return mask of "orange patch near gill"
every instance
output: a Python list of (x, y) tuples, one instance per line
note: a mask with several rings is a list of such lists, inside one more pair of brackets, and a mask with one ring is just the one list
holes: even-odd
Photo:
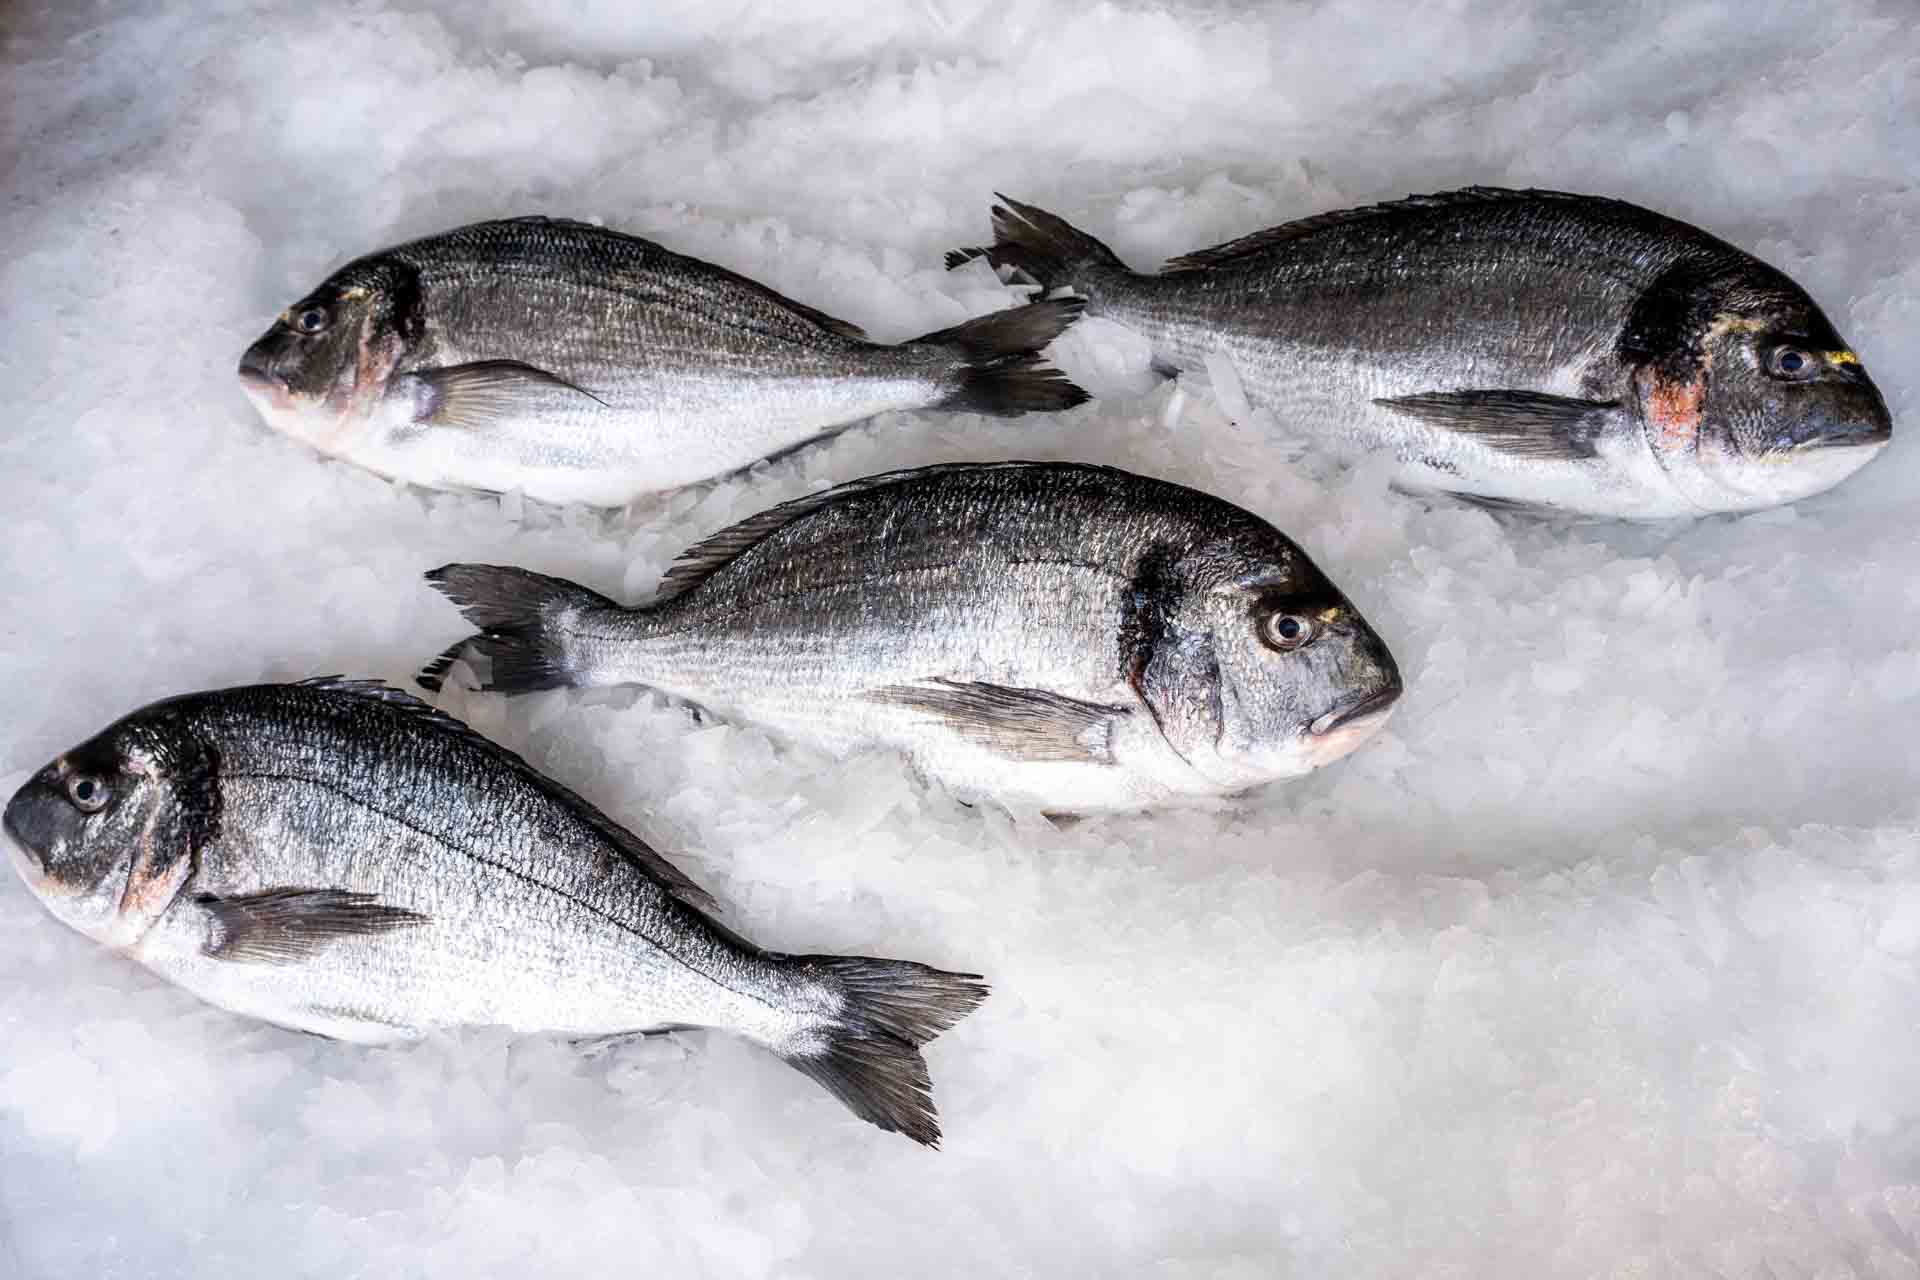
[(114, 937), (108, 941), (110, 945), (130, 946), (138, 940), (172, 902), (194, 870), (194, 858), (162, 849), (157, 810), (148, 819), (136, 841), (136, 849), (119, 904)]
[(1704, 370), (1689, 379), (1670, 378), (1654, 371), (1643, 388), (1647, 419), (1658, 429), (1661, 448), (1683, 450), (1693, 447), (1700, 426), (1706, 391), (1706, 375)]
[(385, 393), (386, 383), (404, 354), (404, 345), (397, 334), (375, 335), (364, 331), (359, 340), (354, 383), (348, 401), (348, 412), (359, 418), (369, 414)]

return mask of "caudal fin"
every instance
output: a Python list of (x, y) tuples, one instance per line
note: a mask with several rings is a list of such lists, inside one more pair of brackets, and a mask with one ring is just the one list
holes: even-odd
[(1063, 332), (1086, 308), (1083, 299), (1064, 298), (1000, 310), (921, 337), (914, 343), (957, 347), (963, 362), (956, 390), (938, 406), (945, 409), (1008, 416), (1037, 411), (1055, 411), (1070, 408), (1089, 400), (1088, 394), (1043, 360), (1040, 351)]
[(451, 666), (464, 657), (479, 656), (489, 659), (492, 667), (482, 689), (517, 694), (586, 683), (564, 649), (565, 629), (585, 611), (622, 610), (614, 601), (569, 581), (513, 567), (472, 564), (450, 564), (426, 573), (427, 580), (455, 603), (480, 631), (446, 650), (416, 677), (417, 683), (431, 690), (440, 689)]
[(917, 1049), (974, 1009), (990, 991), (978, 975), (950, 973), (911, 962), (839, 956), (811, 956), (794, 958), (839, 1004), (809, 1046), (782, 1054), (785, 1060), (830, 1091), (860, 1117), (887, 1131), (899, 1132), (929, 1147), (938, 1147), (940, 1135), (927, 1064)]
[(945, 256), (948, 270), (983, 256), (995, 267), (1011, 267), (1023, 273), (1047, 290), (1062, 287), (1084, 288), (1086, 276), (1103, 272), (1128, 273), (1129, 269), (1102, 242), (1045, 211), (998, 194), (1001, 203), (991, 210), (995, 240), (991, 246), (953, 250)]

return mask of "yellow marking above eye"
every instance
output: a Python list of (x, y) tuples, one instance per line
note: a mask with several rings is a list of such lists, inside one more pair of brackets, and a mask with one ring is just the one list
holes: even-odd
[(1761, 320), (1743, 316), (1736, 313), (1724, 312), (1715, 316), (1708, 328), (1708, 336), (1715, 337), (1730, 333), (1749, 333), (1762, 331), (1766, 326)]
[(1860, 365), (1860, 360), (1856, 353), (1847, 349), (1826, 353), (1826, 357), (1829, 363), (1835, 365)]
[(1322, 623), (1331, 623), (1337, 620), (1343, 615), (1344, 611), (1340, 606), (1330, 606), (1320, 611), (1316, 616), (1317, 620)]

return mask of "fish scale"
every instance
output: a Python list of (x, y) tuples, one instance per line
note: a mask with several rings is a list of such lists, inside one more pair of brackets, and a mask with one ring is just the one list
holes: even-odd
[(1039, 352), (1079, 314), (1077, 300), (1038, 303), (997, 312), (899, 344), (872, 343), (860, 330), (724, 269), (605, 228), (533, 217), (484, 223), (397, 246), (350, 262), (290, 309), (241, 359), (242, 385), (269, 424), (321, 450), (397, 478), (437, 487), (520, 490), (537, 499), (609, 505), (735, 471), (884, 412), (936, 408), (1009, 416), (1072, 407), (1086, 395), (1040, 359)]
[(1701, 230), (1620, 201), (1552, 192), (1474, 188), (1304, 219), (1173, 260), (1159, 273), (1134, 272), (1100, 242), (1045, 211), (1007, 199), (994, 212), (995, 244), (949, 254), (950, 266), (978, 257), (1086, 298), (1089, 310), (1145, 335), (1162, 371), (1200, 371), (1224, 352), (1252, 407), (1274, 415), (1287, 438), (1307, 438), (1341, 463), (1384, 454), (1397, 460), (1396, 488), (1560, 515), (1659, 518), (1770, 507), (1831, 488), (1876, 456), (1889, 440), (1892, 422), (1878, 390), (1814, 301), (1784, 274)]
[(932, 1144), (939, 1134), (920, 1045), (967, 1013), (987, 992), (976, 978), (904, 961), (763, 952), (706, 914), (712, 900), (650, 847), (510, 753), (410, 696), (375, 684), (330, 679), (176, 697), (132, 714), (46, 766), (7, 803), (3, 825), (17, 870), (56, 916), (223, 1009), (360, 1043), (394, 1040), (441, 1028), (483, 1025), (596, 1038), (686, 1026), (720, 1028), (763, 1045), (826, 1087), (866, 1120)]
[[(483, 630), (422, 673), (435, 686), (461, 657), (483, 658), (484, 687), (508, 692), (637, 682), (838, 755), (875, 747), (902, 751), (920, 771), (962, 793), (1064, 813), (1213, 801), (1338, 758), (1378, 727), (1401, 685), (1391, 654), (1354, 608), (1287, 537), (1247, 512), (1191, 489), (1106, 468), (1056, 463), (950, 464), (868, 478), (764, 512), (693, 547), (669, 570), (654, 601), (630, 610), (567, 581), (498, 566), (450, 565), (429, 575)], [(1299, 643), (1261, 638), (1279, 618), (1292, 619)]]

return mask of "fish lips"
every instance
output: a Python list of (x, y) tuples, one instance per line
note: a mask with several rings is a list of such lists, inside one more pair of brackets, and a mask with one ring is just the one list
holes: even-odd
[(1792, 446), (1795, 451), (1809, 451), (1842, 448), (1863, 448), (1877, 450), (1890, 442), (1892, 433), (1891, 416), (1883, 415), (1876, 419), (1856, 419), (1825, 423), (1803, 440), (1797, 442)]
[(1319, 717), (1310, 724), (1302, 742), (1303, 754), (1310, 767), (1322, 767), (1351, 753), (1377, 733), (1389, 718), (1402, 689), (1397, 682), (1350, 701)]
[(1395, 683), (1353, 700), (1317, 718), (1309, 727), (1309, 731), (1315, 738), (1322, 738), (1339, 731), (1363, 728), (1368, 734), (1387, 719), (1402, 692), (1402, 687)]
[(244, 389), (250, 397), (260, 398), (284, 408), (290, 399), (291, 389), (289, 383), (275, 368), (275, 350), (271, 338), (265, 338), (249, 347), (238, 362), (237, 373)]
[(30, 886), (39, 887), (46, 880), (45, 851), (51, 844), (50, 836), (59, 815), (51, 806), (65, 802), (49, 794), (38, 778), (23, 786), (12, 796), (0, 818), (0, 843), (5, 844), (17, 871)]
[(1790, 452), (1809, 452), (1831, 449), (1858, 449), (1877, 450), (1891, 441), (1892, 417), (1884, 397), (1874, 383), (1856, 365), (1846, 370), (1844, 382), (1819, 384), (1822, 389), (1829, 390), (1825, 404), (1788, 429), (1776, 443)]

